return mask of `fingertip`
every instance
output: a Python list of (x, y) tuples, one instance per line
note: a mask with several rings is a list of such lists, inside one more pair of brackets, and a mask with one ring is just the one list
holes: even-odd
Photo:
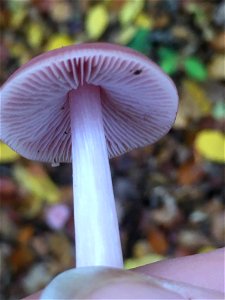
[(41, 295), (42, 291), (40, 291), (27, 297), (20, 300), (39, 300)]
[(221, 248), (211, 252), (202, 254), (198, 254), (182, 257), (164, 260), (140, 267), (131, 270), (138, 273), (159, 277), (168, 280), (173, 280), (179, 282), (193, 285), (197, 286), (201, 288), (208, 288), (224, 293), (224, 270), (225, 252), (225, 248)]

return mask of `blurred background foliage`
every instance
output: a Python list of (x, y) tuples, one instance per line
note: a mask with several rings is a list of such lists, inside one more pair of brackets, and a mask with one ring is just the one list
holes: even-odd
[[(0, 45), (0, 78), (1, 84), (19, 67), (40, 53), (60, 47), (89, 41), (102, 41), (116, 43), (130, 47), (145, 54), (159, 65), (174, 81), (178, 89), (180, 100), (179, 110), (175, 124), (169, 134), (155, 144), (111, 160), (111, 167), (125, 263), (127, 268), (167, 258), (204, 252), (224, 246), (225, 227), (224, 222), (224, 182), (225, 140), (224, 132), (225, 118), (224, 92), (225, 72), (225, 2), (220, 0), (209, 1), (175, 0), (103, 0), (99, 1), (83, 0), (1, 0), (0, 21), (1, 34)], [(0, 147), (0, 196), (1, 200), (0, 215), (1, 224), (0, 231), (1, 278), (0, 293), (1, 299), (16, 299), (41, 289), (58, 273), (74, 266), (74, 237), (72, 205), (71, 164), (66, 164), (53, 168), (49, 165), (26, 160), (20, 156), (1, 142)]]

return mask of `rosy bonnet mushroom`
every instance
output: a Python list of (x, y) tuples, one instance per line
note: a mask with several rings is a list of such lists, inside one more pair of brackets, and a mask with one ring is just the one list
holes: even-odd
[(172, 82), (158, 67), (143, 55), (125, 47), (103, 43), (90, 43), (70, 46), (48, 52), (33, 59), (13, 74), (1, 88), (1, 139), (13, 149), (28, 159), (51, 163), (55, 165), (65, 162), (72, 162), (73, 168), (73, 181), (76, 249), (76, 266), (106, 266), (123, 268), (123, 261), (109, 163), (109, 158), (121, 155), (133, 149), (154, 143), (167, 133), (173, 124), (177, 113), (178, 99), (176, 88)]

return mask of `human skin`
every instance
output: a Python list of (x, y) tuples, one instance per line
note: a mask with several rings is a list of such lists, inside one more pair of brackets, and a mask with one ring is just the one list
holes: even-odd
[[(122, 270), (117, 272), (121, 278), (117, 280), (113, 272), (110, 280), (102, 279), (100, 274), (93, 275), (87, 274), (82, 274), (80, 280), (76, 280), (75, 284), (79, 286), (78, 294), (74, 295), (74, 300), (76, 297), (84, 299), (168, 299), (224, 299), (225, 293), (225, 282), (224, 278), (225, 266), (225, 247), (208, 253), (178, 258), (170, 259), (143, 266), (132, 270), (132, 272)], [(40, 299), (41, 291), (22, 300), (36, 300)], [(95, 282), (95, 288), (92, 290), (86, 282), (92, 280)], [(85, 282), (85, 276), (89, 279)], [(85, 295), (82, 293), (85, 289)], [(75, 283), (72, 281), (71, 286)], [(112, 271), (109, 268), (109, 273)], [(88, 293), (88, 287), (90, 290)]]

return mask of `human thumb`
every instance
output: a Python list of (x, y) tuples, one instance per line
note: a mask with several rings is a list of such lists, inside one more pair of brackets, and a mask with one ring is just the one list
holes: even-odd
[(86, 267), (84, 268), (72, 269), (64, 272), (57, 276), (53, 280), (44, 290), (41, 295), (41, 300), (68, 299), (191, 299), (223, 299), (223, 295), (216, 291), (199, 288), (188, 284), (180, 283), (140, 274), (131, 271), (105, 267)]

